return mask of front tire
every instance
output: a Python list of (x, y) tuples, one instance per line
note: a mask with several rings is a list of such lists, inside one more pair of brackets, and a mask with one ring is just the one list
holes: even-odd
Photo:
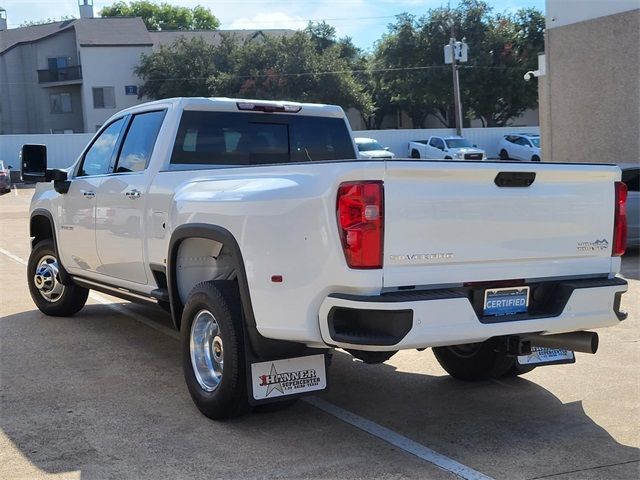
[(468, 381), (476, 381), (502, 377), (513, 371), (515, 376), (515, 357), (496, 351), (491, 341), (480, 343), (439, 347), (434, 347), (433, 352), (438, 362), (447, 373), (457, 379)]
[(248, 411), (247, 386), (241, 311), (239, 293), (234, 281), (207, 281), (196, 285), (190, 293), (183, 312), (181, 323), (181, 338), (183, 369), (186, 383), (192, 398), (198, 409), (207, 417), (218, 420), (238, 416)]
[(52, 239), (46, 239), (37, 243), (31, 252), (27, 266), (27, 279), (30, 293), (33, 300), (40, 311), (47, 315), (54, 316), (71, 316), (81, 310), (85, 304), (90, 290), (74, 284), (64, 285), (60, 279), (60, 268), (58, 256)]
[(532, 162), (540, 162), (541, 160), (539, 156), (537, 155), (533, 155), (531, 159)]

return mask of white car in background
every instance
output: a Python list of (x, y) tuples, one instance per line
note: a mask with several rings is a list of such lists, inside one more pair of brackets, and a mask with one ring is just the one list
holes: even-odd
[(626, 206), (627, 230), (627, 243), (629, 247), (640, 247), (640, 165), (636, 164), (620, 164), (619, 166), (622, 170), (622, 181), (627, 185), (627, 202)]
[(498, 148), (499, 154), (501, 160), (540, 161), (541, 161), (540, 135), (536, 134), (511, 134), (505, 136), (500, 140)]
[(373, 158), (378, 159), (382, 158), (389, 159), (395, 158), (394, 153), (389, 151), (389, 147), (383, 147), (376, 139), (361, 137), (354, 138), (358, 151), (360, 157), (367, 158)]

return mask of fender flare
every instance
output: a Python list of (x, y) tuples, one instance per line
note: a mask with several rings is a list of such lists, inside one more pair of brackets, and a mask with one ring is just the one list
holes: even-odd
[(252, 306), (243, 258), (238, 244), (232, 233), (220, 226), (200, 223), (194, 223), (179, 226), (172, 232), (167, 260), (167, 284), (171, 309), (171, 314), (174, 327), (179, 330), (182, 313), (184, 306), (178, 293), (177, 276), (175, 272), (179, 246), (183, 240), (191, 238), (202, 238), (220, 242), (232, 252), (237, 274), (237, 278), (243, 312), (246, 325), (255, 329), (256, 324)]
[(224, 228), (216, 225), (199, 223), (180, 225), (172, 233), (169, 245), (166, 274), (172, 321), (175, 328), (180, 331), (181, 316), (184, 308), (178, 292), (177, 277), (175, 273), (178, 250), (182, 241), (191, 238), (200, 238), (209, 239), (221, 243), (232, 251), (237, 273), (237, 279), (243, 315), (243, 327), (245, 335), (245, 340), (256, 358), (286, 358), (299, 355), (307, 349), (304, 344), (280, 340), (274, 340), (262, 336), (257, 329), (243, 257), (237, 241), (231, 232)]
[[(57, 241), (57, 237), (54, 219), (50, 211), (42, 208), (38, 208), (31, 211), (29, 222), (29, 235), (32, 236), (33, 221), (37, 217), (45, 217), (50, 225), (53, 243), (54, 243), (54, 249), (57, 256), (61, 283), (65, 285), (73, 285), (74, 283), (69, 274), (63, 265), (61, 260)], [(32, 243), (31, 247), (36, 246)]]

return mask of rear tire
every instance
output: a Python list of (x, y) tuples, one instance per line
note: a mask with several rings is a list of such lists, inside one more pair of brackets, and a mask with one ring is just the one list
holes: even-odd
[(30, 294), (35, 304), (42, 313), (51, 316), (71, 316), (81, 310), (85, 304), (90, 290), (74, 284), (68, 285), (61, 284), (59, 272), (60, 268), (58, 256), (52, 239), (46, 239), (37, 243), (31, 252), (27, 266), (27, 278)]
[(196, 285), (190, 293), (184, 309), (181, 321), (181, 339), (183, 370), (188, 389), (194, 402), (199, 410), (209, 418), (219, 420), (238, 416), (249, 411), (242, 320), (239, 292), (235, 282), (227, 281), (207, 281)]
[(496, 351), (491, 341), (486, 341), (482, 343), (437, 347), (433, 347), (433, 352), (438, 362), (447, 373), (456, 379), (468, 381), (476, 381), (503, 377), (515, 366), (515, 357), (506, 355), (500, 352)]
[(416, 159), (421, 159), (420, 154), (416, 149), (412, 149), (411, 154), (411, 158)]
[(502, 160), (509, 160), (509, 156), (508, 152), (504, 149), (502, 149), (499, 154), (499, 158)]

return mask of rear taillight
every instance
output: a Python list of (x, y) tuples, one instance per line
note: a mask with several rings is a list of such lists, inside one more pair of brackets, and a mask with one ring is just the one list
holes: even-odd
[(621, 182), (615, 182), (615, 208), (613, 240), (612, 256), (620, 256), (625, 253), (627, 240), (627, 224), (626, 211), (627, 187), (625, 183)]
[(379, 181), (346, 182), (339, 186), (337, 197), (337, 208), (338, 222), (342, 244), (348, 266), (355, 269), (369, 269), (382, 268), (384, 223), (384, 197), (383, 182)]

